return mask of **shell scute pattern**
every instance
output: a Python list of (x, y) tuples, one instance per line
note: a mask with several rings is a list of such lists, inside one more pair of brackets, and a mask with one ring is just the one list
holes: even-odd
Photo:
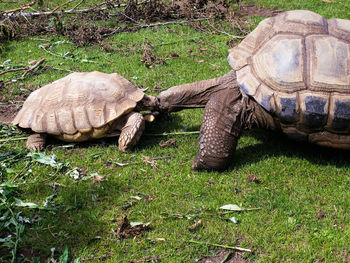
[(329, 141), (324, 139), (324, 131), (328, 134), (339, 133), (348, 134), (350, 130), (350, 92), (350, 21), (342, 19), (325, 19), (321, 16), (310, 11), (302, 10), (284, 12), (275, 17), (263, 20), (255, 30), (244, 40), (240, 44), (229, 51), (228, 60), (233, 69), (237, 71), (237, 81), (240, 88), (247, 94), (251, 96), (268, 111), (274, 114), (280, 121), (283, 131), (292, 137), (301, 139), (306, 137), (321, 144), (332, 144), (332, 140), (337, 144), (342, 144), (339, 137), (331, 136)]
[(350, 42), (350, 21), (348, 20), (343, 19), (339, 19), (333, 18), (335, 19), (330, 19), (328, 20), (328, 24), (329, 34), (339, 39), (341, 39)]
[(27, 99), (22, 108), (14, 120), (13, 123), (23, 128), (29, 128), (36, 132), (42, 132), (55, 135), (61, 139), (67, 141), (79, 141), (86, 140), (90, 138), (98, 138), (103, 137), (110, 123), (122, 115), (130, 112), (143, 97), (144, 92), (132, 85), (129, 81), (115, 73), (113, 74), (107, 74), (99, 72), (73, 73), (63, 78), (53, 82), (33, 92)]
[(287, 124), (296, 122), (297, 114), (297, 98), (296, 100), (295, 96), (286, 96), (284, 97), (280, 97), (277, 99), (279, 104), (280, 112), (280, 118), (281, 122)]
[(350, 65), (349, 61), (350, 55), (350, 44), (331, 36), (311, 36), (306, 39), (308, 51), (308, 61), (310, 65), (310, 90), (321, 91), (319, 90), (324, 90), (328, 92), (335, 91), (346, 93), (350, 93)]

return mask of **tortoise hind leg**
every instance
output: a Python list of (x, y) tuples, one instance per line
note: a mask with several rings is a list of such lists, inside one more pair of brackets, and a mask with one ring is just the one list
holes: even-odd
[(118, 147), (120, 151), (125, 152), (130, 152), (133, 148), (138, 142), (145, 128), (145, 121), (141, 113), (135, 112), (130, 112), (126, 117), (126, 122), (124, 126), (122, 127), (120, 135), (118, 142)]
[(34, 133), (29, 136), (26, 143), (26, 148), (31, 149), (37, 151), (43, 150), (46, 144), (47, 134), (38, 133)]

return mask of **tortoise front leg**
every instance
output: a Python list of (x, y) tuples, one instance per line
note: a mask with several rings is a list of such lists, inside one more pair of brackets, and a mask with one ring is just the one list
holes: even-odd
[(126, 122), (124, 126), (122, 127), (120, 136), (118, 142), (118, 147), (120, 151), (125, 152), (130, 152), (133, 148), (138, 142), (145, 128), (145, 122), (144, 118), (141, 113), (135, 112), (130, 112), (126, 117)]
[(277, 129), (275, 122), (272, 116), (255, 101), (242, 92), (238, 87), (232, 87), (224, 90), (212, 95), (207, 104), (205, 110), (203, 121), (201, 128), (199, 144), (199, 150), (193, 162), (192, 168), (196, 170), (222, 170), (227, 168), (231, 160), (236, 148), (237, 142), (243, 130), (256, 127), (260, 127), (273, 130)]
[(26, 143), (26, 148), (31, 149), (37, 151), (43, 150), (46, 144), (47, 134), (38, 133), (34, 133), (29, 136)]
[(192, 169), (199, 170), (222, 170), (226, 169), (230, 162), (237, 144), (237, 141), (241, 134), (242, 128), (241, 114), (244, 106), (241, 100), (241, 94), (237, 87), (233, 89), (226, 89), (211, 96), (205, 108), (203, 120), (200, 132), (199, 149), (192, 165)]

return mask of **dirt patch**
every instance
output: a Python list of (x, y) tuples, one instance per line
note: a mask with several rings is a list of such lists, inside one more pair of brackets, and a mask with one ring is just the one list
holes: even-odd
[(240, 15), (257, 16), (265, 17), (274, 16), (278, 14), (283, 11), (280, 9), (273, 9), (265, 7), (261, 7), (257, 5), (253, 4), (240, 4), (238, 9), (237, 11)]
[(220, 249), (217, 253), (217, 254), (213, 256), (209, 256), (202, 259), (197, 262), (202, 263), (219, 263), (223, 262), (228, 263), (251, 263), (253, 262), (244, 259), (243, 257), (244, 253), (229, 251), (231, 250)]
[(78, 26), (77, 24), (73, 24), (66, 26), (63, 30), (63, 35), (67, 37), (70, 40), (77, 46), (82, 46), (90, 44), (96, 44), (101, 42), (103, 38), (104, 38), (109, 35), (113, 32), (113, 29), (94, 25), (92, 24), (86, 23)]
[(136, 237), (141, 237), (143, 236), (146, 229), (147, 229), (147, 225), (141, 223), (136, 225), (131, 225), (127, 217), (128, 216), (125, 216), (120, 218), (120, 221), (117, 228), (116, 233), (117, 238), (121, 239), (125, 238)]
[(17, 106), (16, 104), (0, 104), (0, 122), (11, 122), (14, 118), (16, 115), (18, 111)]

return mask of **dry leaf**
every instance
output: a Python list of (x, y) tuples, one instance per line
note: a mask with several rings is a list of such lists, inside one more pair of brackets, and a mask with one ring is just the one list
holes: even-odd
[(202, 59), (203, 60), (198, 60), (197, 63), (202, 63), (206, 61)]
[(105, 176), (101, 176), (96, 173), (92, 174), (92, 179), (93, 183), (95, 183), (103, 181), (105, 178)]
[(155, 159), (148, 156), (142, 156), (142, 161), (147, 164), (148, 164), (153, 167), (156, 168), (157, 168), (157, 162), (154, 160)]
[(316, 218), (320, 219), (321, 218), (325, 217), (326, 213), (326, 212), (319, 207), (317, 207), (318, 212), (317, 213)]
[(162, 140), (159, 144), (160, 147), (166, 147), (175, 146), (176, 144), (176, 143), (175, 139), (170, 139), (164, 142), (164, 140), (163, 142)]
[(203, 220), (200, 220), (198, 221), (192, 225), (188, 228), (190, 232), (191, 231), (195, 231), (200, 225), (201, 227), (202, 221)]
[(248, 174), (246, 178), (249, 182), (260, 183), (260, 179), (256, 176), (253, 174)]

